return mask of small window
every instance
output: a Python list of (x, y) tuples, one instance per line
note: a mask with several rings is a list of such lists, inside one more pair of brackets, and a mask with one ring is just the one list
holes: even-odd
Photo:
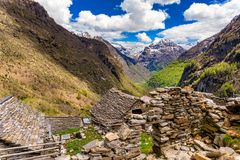
[(142, 114), (143, 113), (141, 109), (135, 109), (131, 111), (133, 112), (131, 113), (136, 114)]

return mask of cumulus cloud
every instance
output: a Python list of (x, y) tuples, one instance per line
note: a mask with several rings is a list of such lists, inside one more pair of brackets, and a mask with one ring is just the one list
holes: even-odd
[(72, 15), (70, 12), (69, 8), (72, 4), (72, 0), (34, 0), (43, 6), (47, 11), (50, 16), (50, 17), (54, 18), (55, 21), (59, 24), (67, 28), (69, 27), (70, 17), (71, 19)]
[(227, 25), (234, 17), (240, 13), (240, 5), (239, 0), (231, 0), (221, 4), (213, 4), (209, 5), (202, 3), (194, 3), (184, 12), (184, 16), (187, 21), (196, 21), (196, 22), (189, 24), (180, 25), (163, 31), (158, 34), (159, 36), (171, 39), (180, 44), (182, 44), (186, 45), (190, 43), (200, 41), (209, 37), (217, 33)]
[(160, 10), (153, 10), (153, 4), (147, 1), (143, 0), (124, 0), (121, 4), (120, 6), (122, 10), (126, 12), (126, 13), (122, 15), (118, 15), (110, 16), (103, 14), (95, 15), (90, 12), (92, 11), (81, 11), (77, 20), (77, 24), (81, 27), (84, 26), (89, 28), (90, 29), (98, 31), (105, 32), (111, 30), (111, 31), (132, 32), (143, 31), (157, 29), (163, 29), (165, 28), (164, 21), (166, 20), (167, 16), (167, 15), (164, 11)]
[(164, 21), (168, 18), (167, 12), (160, 10), (154, 10), (153, 7), (154, 4), (167, 5), (175, 3), (180, 3), (180, 0), (125, 0), (120, 4), (120, 8), (126, 13), (119, 15), (109, 16), (105, 14), (101, 14), (95, 15), (90, 11), (86, 10), (80, 12), (78, 17), (75, 22), (69, 22), (72, 16), (70, 12), (69, 8), (72, 4), (72, 0), (34, 0), (41, 4), (48, 12), (49, 15), (59, 24), (72, 31), (77, 32), (86, 32), (86, 31), (95, 36), (102, 36), (108, 39), (116, 39), (124, 37), (123, 32), (132, 32), (145, 31), (159, 29), (164, 29), (165, 27)]
[(142, 33), (138, 33), (136, 36), (138, 39), (139, 40), (142, 42), (149, 43), (153, 40), (144, 32)]
[(167, 5), (175, 3), (180, 4), (180, 0), (147, 0), (151, 3), (154, 4), (154, 3), (162, 5)]
[[(176, 3), (180, 3), (180, 0), (124, 0), (120, 5), (120, 7), (126, 14), (110, 16), (103, 14), (95, 15), (90, 11), (82, 11), (80, 12), (75, 25), (88, 31), (94, 33), (100, 34), (104, 37), (108, 39), (115, 39), (123, 37), (122, 32), (133, 32), (146, 31), (158, 29), (164, 29), (165, 27), (164, 21), (168, 18), (167, 12), (160, 10), (154, 10), (153, 7), (154, 4), (166, 5)], [(110, 36), (114, 34), (111, 32), (116, 32), (118, 36)], [(150, 41), (148, 37), (147, 41)]]

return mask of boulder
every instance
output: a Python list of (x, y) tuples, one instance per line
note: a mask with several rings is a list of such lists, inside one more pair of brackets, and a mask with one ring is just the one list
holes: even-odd
[(99, 140), (94, 140), (92, 141), (87, 144), (83, 146), (83, 151), (88, 152), (92, 149), (96, 147), (100, 147), (101, 143)]
[(210, 158), (218, 158), (222, 156), (223, 154), (219, 151), (215, 152), (210, 152), (206, 153), (206, 156)]
[(174, 114), (168, 114), (170, 115), (166, 115), (162, 116), (162, 119), (167, 120), (173, 120), (174, 118)]
[(198, 140), (194, 140), (194, 143), (203, 150), (208, 151), (215, 152), (219, 151), (215, 149), (208, 146), (204, 143)]
[(151, 103), (152, 98), (147, 96), (144, 96), (139, 99), (144, 103), (147, 104), (147, 105)]
[(109, 142), (119, 139), (119, 137), (117, 133), (114, 133), (110, 132), (106, 134), (105, 137)]
[(56, 156), (55, 160), (70, 160), (71, 159), (70, 155), (65, 155), (57, 157)]
[(195, 153), (193, 157), (195, 160), (211, 160), (211, 159), (200, 153)]
[(149, 160), (157, 160), (153, 155), (149, 155), (144, 159)]
[(139, 156), (134, 159), (136, 160), (145, 160), (146, 156), (145, 154), (143, 154), (139, 155)]
[(224, 155), (222, 156), (217, 160), (239, 160), (237, 159), (236, 159), (232, 156), (228, 155)]
[(91, 153), (106, 153), (111, 151), (111, 149), (103, 147), (96, 147), (91, 149)]
[(128, 138), (131, 133), (131, 129), (129, 129), (129, 127), (125, 124), (123, 124), (120, 128), (118, 132), (118, 136), (119, 136), (121, 140), (126, 140)]
[(138, 120), (132, 119), (131, 122), (131, 124), (136, 124), (141, 125), (146, 123), (146, 120)]
[(78, 154), (75, 156), (79, 159), (77, 160), (89, 160), (90, 157), (87, 155)]
[(220, 147), (219, 151), (223, 154), (231, 155), (235, 153), (235, 152), (232, 148), (228, 147)]

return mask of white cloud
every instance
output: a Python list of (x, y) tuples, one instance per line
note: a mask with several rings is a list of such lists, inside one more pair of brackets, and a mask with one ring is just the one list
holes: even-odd
[(227, 25), (234, 17), (240, 13), (240, 4), (239, 0), (231, 0), (221, 4), (213, 4), (209, 5), (202, 3), (193, 3), (190, 7), (190, 8), (185, 11), (184, 14), (185, 19), (189, 21), (197, 21), (195, 22), (190, 24), (186, 24), (174, 27), (163, 31), (159, 33), (159, 36), (163, 36), (163, 37), (171, 39), (180, 44), (182, 44), (186, 45), (190, 43), (196, 41), (194, 42), (200, 41), (209, 37), (217, 33)]
[(120, 5), (121, 9), (126, 12), (124, 14), (120, 15), (109, 16), (104, 14), (95, 15), (90, 11), (81, 11), (78, 18), (75, 20), (78, 22), (69, 22), (72, 16), (69, 8), (72, 4), (72, 0), (34, 0), (41, 4), (48, 12), (49, 15), (59, 24), (72, 31), (77, 32), (88, 32), (94, 36), (103, 36), (104, 38), (111, 39), (123, 38), (122, 32), (132, 32), (145, 31), (165, 28), (164, 22), (168, 17), (167, 12), (160, 10), (154, 10), (153, 7), (154, 4), (167, 5), (175, 3), (180, 3), (180, 0), (124, 0)]
[(140, 42), (136, 42), (124, 41), (115, 41), (113, 42), (119, 44), (128, 49), (132, 51), (131, 53), (134, 54), (136, 54), (143, 50), (147, 45), (150, 45), (145, 43)]
[(72, 4), (72, 0), (34, 0), (37, 2), (41, 4), (47, 11), (50, 16), (50, 17), (54, 18), (55, 21), (59, 24), (67, 28), (69, 27), (68, 24), (69, 26), (70, 17), (71, 19), (72, 15), (70, 12), (69, 8)]
[(155, 3), (158, 4), (163, 5), (167, 5), (175, 3), (180, 4), (180, 0), (147, 0), (153, 4)]
[(131, 32), (144, 31), (156, 29), (163, 29), (165, 28), (164, 21), (166, 20), (167, 16), (167, 15), (164, 11), (160, 10), (154, 10), (152, 9), (153, 5), (149, 2), (144, 0), (124, 0), (120, 5), (123, 11), (127, 12), (126, 13), (122, 15), (109, 16), (104, 14), (95, 15), (90, 12), (92, 11), (81, 11), (77, 20), (77, 24), (78, 24), (80, 29), (83, 26), (87, 27), (90, 29), (102, 32), (108, 31), (112, 31)]
[(139, 40), (142, 42), (146, 43), (150, 43), (152, 41), (150, 37), (144, 32), (142, 33), (138, 33), (136, 36), (138, 39)]

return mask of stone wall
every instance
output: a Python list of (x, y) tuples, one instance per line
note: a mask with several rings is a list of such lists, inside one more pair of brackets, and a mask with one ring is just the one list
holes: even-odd
[(146, 115), (146, 123), (151, 123), (153, 128), (152, 134), (154, 141), (154, 148), (155, 152), (161, 152), (161, 147), (163, 147), (175, 144), (180, 144), (185, 145), (189, 142), (192, 142), (192, 135), (199, 133), (203, 127), (206, 127), (204, 122), (207, 120), (214, 123), (214, 124), (223, 125), (224, 119), (223, 113), (226, 108), (216, 105), (212, 100), (208, 99), (202, 94), (198, 92), (194, 92), (190, 89), (174, 88), (169, 88), (165, 89), (158, 89), (151, 93), (151, 98), (150, 103), (146, 106), (150, 109), (142, 115)]
[(52, 132), (55, 133), (59, 131), (61, 131), (71, 128), (78, 128), (83, 125), (82, 118), (80, 117), (63, 116), (47, 116), (46, 118), (49, 122), (50, 123)]
[[(215, 127), (220, 129), (224, 126), (228, 118), (227, 108), (224, 106), (217, 105), (214, 101), (209, 99), (203, 94), (198, 92), (194, 92), (191, 88), (181, 88), (175, 87), (173, 88), (160, 88), (150, 93), (150, 97), (146, 96), (142, 97), (141, 101), (145, 103), (139, 108), (143, 112), (134, 112), (132, 111), (138, 108), (132, 108), (125, 116), (122, 125), (110, 127), (112, 126), (102, 127), (103, 133), (106, 133), (104, 141), (86, 146), (85, 154), (92, 158), (97, 157), (101, 159), (116, 157), (120, 159), (141, 159), (140, 147), (140, 135), (142, 131), (146, 132), (148, 127), (152, 128), (149, 132), (152, 136), (154, 141), (154, 145), (153, 149), (155, 153), (162, 153), (164, 147), (179, 144), (182, 146), (187, 146), (193, 142), (193, 135), (200, 133), (202, 129), (211, 132), (211, 129)], [(120, 138), (124, 135), (124, 139)]]

